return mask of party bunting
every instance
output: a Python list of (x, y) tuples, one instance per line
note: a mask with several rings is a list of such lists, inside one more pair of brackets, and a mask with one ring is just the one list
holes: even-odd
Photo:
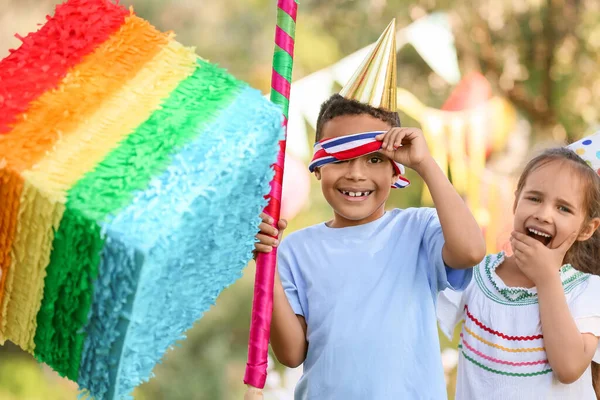
[(259, 214), (264, 207), (279, 139), (283, 136), (281, 111), (258, 92), (175, 41), (173, 34), (161, 32), (126, 8), (109, 0), (70, 0), (61, 5), (39, 30), (21, 39), (23, 44), (0, 63), (0, 281), (0, 342), (10, 340), (64, 376), (78, 383), (81, 390), (97, 399), (128, 398), (135, 387), (150, 378), (154, 366), (215, 301), (221, 291), (236, 280), (250, 258)]

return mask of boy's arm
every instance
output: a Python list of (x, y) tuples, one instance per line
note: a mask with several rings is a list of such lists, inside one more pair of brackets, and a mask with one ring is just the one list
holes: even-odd
[(278, 273), (275, 273), (275, 280), (273, 309), (271, 325), (271, 346), (275, 355), (280, 363), (290, 368), (296, 368), (305, 361), (308, 345), (306, 339), (306, 333), (307, 327), (304, 317), (295, 314), (288, 300)]
[(430, 154), (422, 131), (417, 128), (402, 128), (398, 127), (392, 129), (384, 134), (378, 135), (377, 139), (382, 141), (382, 149), (383, 153), (397, 162), (405, 165), (415, 170), (422, 178), (429, 189), (436, 207), (443, 233), (445, 243), (442, 252), (443, 261), (447, 266), (457, 269), (464, 269), (472, 267), (477, 264), (484, 258), (486, 250), (485, 242), (481, 231), (470, 211)]
[[(277, 268), (275, 275), (270, 340), (271, 346), (278, 361), (287, 367), (294, 368), (303, 363), (306, 357), (308, 345), (306, 338), (307, 328), (305, 318), (295, 313), (288, 299)], [(262, 221), (259, 227), (260, 231), (256, 236), (257, 242), (255, 246), (256, 252), (268, 253), (278, 246), (283, 232), (287, 226), (287, 220), (279, 220), (279, 230), (275, 229), (273, 219), (264, 213), (260, 214)]]
[(425, 158), (419, 165), (414, 167), (415, 171), (420, 175), (429, 189), (436, 208), (442, 229), (445, 242), (442, 252), (442, 256), (446, 265), (452, 268), (459, 269), (470, 268), (479, 263), (485, 255), (486, 249), (485, 241), (480, 228), (468, 207), (451, 184), (433, 158), (430, 156)]

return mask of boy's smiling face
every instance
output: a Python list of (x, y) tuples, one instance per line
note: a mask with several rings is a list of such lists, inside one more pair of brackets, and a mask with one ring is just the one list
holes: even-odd
[[(323, 195), (334, 211), (334, 218), (330, 226), (336, 228), (359, 225), (371, 222), (381, 217), (385, 211), (385, 203), (389, 195), (392, 185), (397, 179), (390, 159), (382, 154), (378, 153), (372, 153), (355, 159), (324, 165), (315, 171), (315, 175), (321, 182)], [(322, 129), (322, 139), (339, 137), (357, 133), (373, 131), (387, 131), (392, 128), (389, 124), (367, 114), (338, 116), (326, 122)]]

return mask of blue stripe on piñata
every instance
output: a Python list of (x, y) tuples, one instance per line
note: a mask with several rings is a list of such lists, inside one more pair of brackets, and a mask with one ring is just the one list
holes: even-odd
[(166, 352), (215, 302), (221, 291), (238, 279), (251, 256), (260, 213), (266, 204), (265, 199), (273, 173), (269, 165), (275, 162), (278, 140), (282, 138), (281, 109), (266, 101), (258, 91), (246, 87), (206, 130), (174, 156), (172, 165), (160, 176), (153, 180), (146, 191), (137, 193), (132, 203), (104, 227), (107, 238), (94, 295), (94, 304), (102, 304), (101, 318), (107, 318), (98, 326), (117, 327), (119, 331), (106, 335), (90, 331), (85, 348), (90, 351), (102, 348), (111, 351), (103, 356), (95, 354), (93, 366), (83, 364), (90, 361), (84, 349), (79, 386), (90, 388), (88, 393), (99, 398), (132, 398), (130, 394), (134, 388), (151, 377), (152, 370)]

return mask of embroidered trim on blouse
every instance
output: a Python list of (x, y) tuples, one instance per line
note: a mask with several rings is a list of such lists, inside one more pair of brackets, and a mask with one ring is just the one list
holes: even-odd
[(552, 372), (552, 369), (546, 369), (541, 371), (529, 373), (515, 373), (502, 371), (491, 368), (480, 363), (466, 354), (464, 350), (462, 345), (457, 346), (461, 351), (462, 354), (466, 359), (480, 368), (493, 373), (507, 376), (520, 377), (530, 377), (547, 374)]
[(471, 314), (468, 308), (468, 305), (465, 305), (464, 309), (468, 318), (475, 323), (478, 327), (487, 332), (500, 337), (507, 340), (514, 341), (525, 341), (542, 339), (544, 335), (524, 336), (510, 336), (498, 331), (492, 329), (488, 327)]
[[(517, 306), (537, 304), (537, 291), (533, 289), (514, 287), (500, 287), (504, 284), (499, 284), (496, 280), (497, 275), (495, 273), (496, 268), (504, 261), (505, 257), (504, 251), (497, 254), (486, 256), (484, 264), (480, 264), (474, 268), (474, 277), (479, 287), (486, 296), (497, 303), (505, 305)], [(574, 269), (569, 263), (560, 268), (561, 279), (565, 295), (572, 291), (575, 287), (589, 279), (589, 275)]]

